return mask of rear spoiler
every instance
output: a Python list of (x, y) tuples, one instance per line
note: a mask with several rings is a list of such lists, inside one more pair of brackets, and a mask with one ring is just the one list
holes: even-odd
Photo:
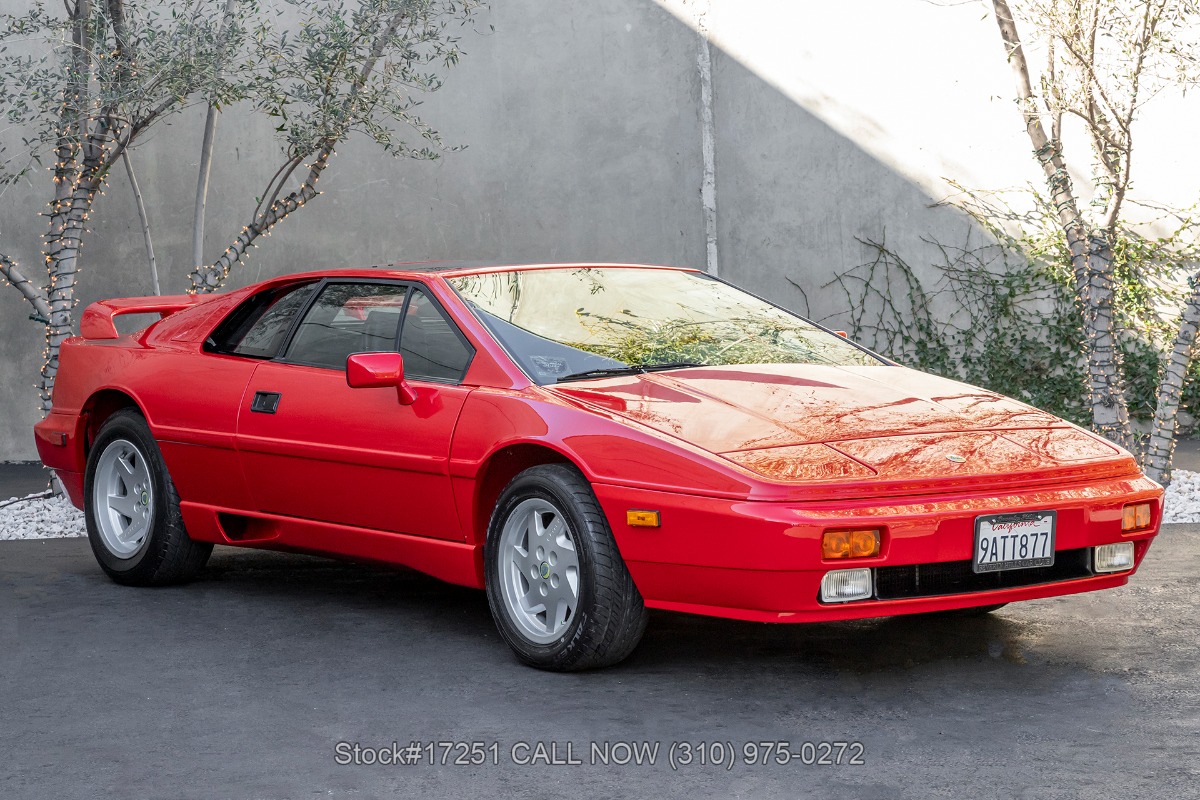
[(162, 318), (202, 302), (207, 298), (194, 295), (175, 295), (110, 299), (92, 303), (84, 310), (80, 323), (80, 333), (83, 338), (91, 340), (118, 339), (119, 335), (114, 322), (115, 317), (128, 314), (158, 313)]

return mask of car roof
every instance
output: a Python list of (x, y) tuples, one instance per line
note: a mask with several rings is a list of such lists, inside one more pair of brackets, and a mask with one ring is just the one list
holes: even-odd
[(331, 270), (318, 270), (290, 275), (289, 278), (304, 276), (339, 277), (368, 277), (415, 278), (433, 273), (443, 277), (449, 277), (496, 272), (554, 269), (615, 268), (648, 269), (683, 271), (700, 271), (693, 268), (662, 265), (582, 262), (521, 264), (507, 264), (491, 262), (472, 262), (428, 261), (424, 262), (403, 262), (365, 267)]

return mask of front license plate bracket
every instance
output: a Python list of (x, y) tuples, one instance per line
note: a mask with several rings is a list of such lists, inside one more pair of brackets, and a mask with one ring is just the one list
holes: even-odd
[(1056, 510), (983, 515), (975, 519), (974, 551), (972, 560), (974, 573), (979, 573), (1045, 567), (1054, 565), (1056, 522)]

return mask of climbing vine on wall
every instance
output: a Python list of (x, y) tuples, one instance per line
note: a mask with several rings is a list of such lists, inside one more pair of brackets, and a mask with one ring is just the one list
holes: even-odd
[[(977, 224), (961, 245), (949, 245), (932, 238), (923, 239), (938, 254), (931, 280), (927, 269), (917, 270), (883, 239), (859, 239), (870, 255), (866, 262), (838, 275), (831, 283), (845, 294), (852, 336), (899, 362), (1013, 396), (1085, 426), (1090, 422), (1081, 314), (1073, 287), (1074, 276), (1064, 235), (1044, 197), (1032, 191), (1032, 210), (1017, 213), (1000, 195), (969, 194), (965, 206)], [(1114, 249), (1115, 302), (1131, 416), (1141, 421), (1153, 418), (1162, 361), (1177, 325), (1169, 310), (1177, 308), (1188, 287), (1179, 277), (1194, 266), (1200, 255), (1184, 237), (1192, 221), (1188, 215), (1172, 214), (1157, 221), (1171, 223), (1168, 234), (1154, 237), (1122, 227)], [(1185, 387), (1184, 408), (1200, 406), (1200, 365), (1192, 364)]]

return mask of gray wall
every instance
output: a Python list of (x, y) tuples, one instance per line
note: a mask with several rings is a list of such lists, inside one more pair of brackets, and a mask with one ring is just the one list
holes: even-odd
[[(449, 143), (469, 146), (434, 163), (390, 160), (361, 140), (342, 146), (320, 185), (325, 194), (276, 229), (232, 276), (231, 287), (297, 269), (430, 259), (524, 261), (600, 260), (705, 266), (705, 220), (699, 192), (703, 171), (697, 33), (651, 0), (624, 0), (550, 5), (532, 0), (504, 0), (481, 23), (495, 25), (495, 34), (467, 34), (466, 57), (422, 111)], [(835, 324), (845, 302), (836, 291), (820, 289), (835, 273), (863, 262), (867, 254), (854, 237), (878, 237), (884, 229), (897, 248), (919, 249), (922, 233), (959, 239), (967, 224), (956, 212), (929, 208), (933, 198), (714, 45), (712, 77), (717, 179), (717, 235), (722, 277)], [(182, 290), (190, 253), (190, 225), (202, 115), (198, 108), (157, 129), (133, 154), (150, 210), (165, 292)], [(220, 252), (242, 226), (279, 160), (268, 122), (235, 108), (222, 117), (213, 176), (206, 247), (211, 258)], [(148, 273), (130, 191), (122, 172), (98, 201), (85, 250), (80, 305), (102, 297), (150, 293)], [(16, 291), (0, 287), (0, 460), (36, 458), (30, 429), (37, 418), (34, 387), (43, 337)], [(0, 199), (0, 248), (34, 272), (47, 184), (12, 187)], [(785, 276), (807, 288), (811, 310)]]

